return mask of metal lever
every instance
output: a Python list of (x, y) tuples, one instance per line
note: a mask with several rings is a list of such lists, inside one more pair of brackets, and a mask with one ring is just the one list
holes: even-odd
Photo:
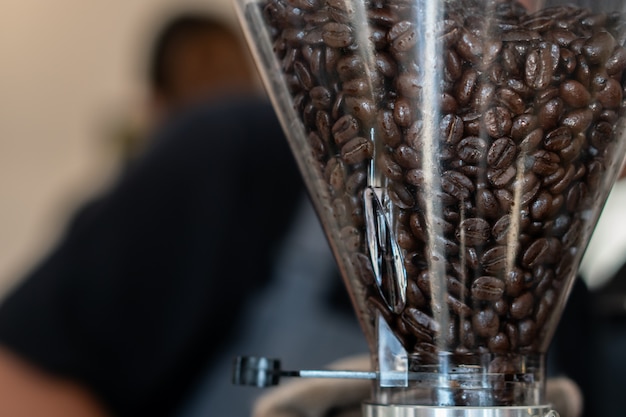
[(344, 379), (367, 379), (372, 380), (377, 378), (377, 373), (372, 371), (327, 370), (304, 370), (288, 371), (280, 369), (280, 360), (261, 357), (240, 356), (235, 358), (233, 370), (233, 383), (236, 385), (241, 385), (261, 387), (268, 387), (278, 385), (281, 377), (325, 378)]

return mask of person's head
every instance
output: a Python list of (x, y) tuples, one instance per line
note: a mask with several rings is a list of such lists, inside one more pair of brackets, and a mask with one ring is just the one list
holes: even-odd
[(176, 16), (169, 20), (156, 35), (149, 60), (148, 77), (150, 89), (160, 113), (167, 112), (219, 92), (250, 89), (255, 88), (256, 79), (247, 50), (238, 33), (231, 26), (220, 19), (198, 13), (185, 13)]

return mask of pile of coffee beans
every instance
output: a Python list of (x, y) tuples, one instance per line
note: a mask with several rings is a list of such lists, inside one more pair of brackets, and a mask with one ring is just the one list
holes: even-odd
[[(440, 112), (435, 143), (424, 135), (424, 66), (437, 64), (420, 61), (420, 28), (414, 17), (423, 13), (412, 0), (362, 0), (360, 8), (345, 0), (263, 0), (263, 11), (293, 104), (304, 125), (310, 150), (332, 198), (332, 212), (364, 285), (369, 287), (369, 303), (382, 314), (409, 352), (417, 352), (422, 361), (443, 346), (456, 355), (475, 353), (494, 355), (493, 372), (520, 373), (506, 355), (544, 352), (552, 323), (560, 309), (590, 231), (590, 213), (606, 194), (605, 173), (615, 173), (624, 111), (624, 72), (626, 65), (624, 22), (620, 14), (598, 14), (573, 6), (555, 6), (531, 13), (513, 0), (453, 0), (445, 2), (438, 38), (442, 48), (439, 83)], [(383, 179), (394, 237), (401, 249), (407, 279), (406, 300), (400, 312), (390, 306), (375, 282), (367, 242), (362, 190), (371, 185), (373, 163), (377, 180)], [(443, 283), (448, 318), (444, 326), (433, 318), (436, 307), (429, 258), (435, 239), (445, 264)], [(434, 197), (438, 210), (426, 210)], [(425, 155), (426, 143), (437, 155)], [(363, 41), (363, 25), (368, 30)]]

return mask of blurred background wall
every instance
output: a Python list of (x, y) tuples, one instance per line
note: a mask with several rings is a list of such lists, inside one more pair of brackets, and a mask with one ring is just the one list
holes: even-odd
[(159, 24), (168, 16), (180, 10), (209, 10), (237, 24), (230, 0), (118, 0), (96, 1), (72, 0), (3, 0), (0, 15), (0, 297), (53, 245), (68, 218), (81, 202), (101, 189), (112, 179), (119, 168), (118, 138), (124, 129), (141, 120), (146, 98), (144, 70), (149, 44)]

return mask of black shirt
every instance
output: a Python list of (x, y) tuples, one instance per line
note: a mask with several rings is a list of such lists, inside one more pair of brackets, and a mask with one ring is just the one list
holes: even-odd
[(0, 305), (0, 342), (24, 358), (51, 373), (76, 380), (91, 389), (115, 416), (169, 416), (231, 333), (240, 308), (268, 279), (273, 253), (290, 220), (291, 213), (301, 199), (303, 184), (270, 103), (264, 100), (238, 100), (208, 104), (178, 116), (153, 138), (151, 148), (128, 168), (105, 195), (85, 205), (76, 215), (55, 248)]

